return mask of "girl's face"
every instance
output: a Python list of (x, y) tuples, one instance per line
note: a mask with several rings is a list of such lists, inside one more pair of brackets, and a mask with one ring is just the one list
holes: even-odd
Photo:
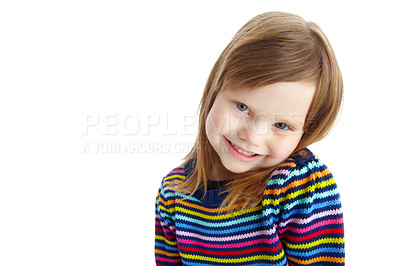
[(206, 119), (206, 132), (208, 139), (220, 158), (222, 163), (227, 170), (236, 173), (241, 173), (251, 170), (267, 168), (278, 164), (287, 159), (297, 146), (302, 136), (305, 119), (315, 91), (315, 82), (302, 81), (300, 82), (280, 82), (255, 89), (250, 89), (237, 85), (229, 85), (219, 92)]

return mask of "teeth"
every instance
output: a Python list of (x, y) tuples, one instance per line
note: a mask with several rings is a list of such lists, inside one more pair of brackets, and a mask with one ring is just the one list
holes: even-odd
[(232, 145), (235, 149), (236, 150), (240, 153), (244, 155), (249, 157), (254, 155), (256, 153), (250, 153), (246, 151), (244, 151), (238, 147), (234, 144), (232, 142)]

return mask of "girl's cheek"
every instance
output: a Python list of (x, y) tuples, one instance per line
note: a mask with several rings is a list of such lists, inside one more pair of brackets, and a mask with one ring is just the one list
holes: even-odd
[(206, 123), (206, 131), (213, 134), (214, 135), (219, 135), (226, 131), (226, 121), (225, 114), (216, 108), (213, 107), (210, 112), (207, 118)]
[(237, 132), (240, 128), (241, 124), (241, 120), (238, 116), (237, 118), (237, 114), (228, 113), (226, 120), (226, 127), (225, 127), (228, 132), (232, 134)]
[(300, 140), (300, 137), (295, 135), (289, 136), (291, 135), (279, 135), (281, 136), (276, 136), (273, 141), (269, 143), (270, 149), (276, 155), (274, 156), (283, 157), (288, 157), (294, 150), (297, 146)]

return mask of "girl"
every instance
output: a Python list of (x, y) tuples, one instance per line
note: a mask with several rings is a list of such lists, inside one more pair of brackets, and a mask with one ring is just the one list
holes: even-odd
[(200, 105), (199, 132), (194, 146), (182, 165), (172, 170), (163, 180), (156, 200), (156, 224), (155, 249), (157, 265), (344, 265), (344, 236), (341, 204), (335, 181), (330, 171), (307, 147), (325, 137), (337, 117), (342, 101), (342, 77), (333, 51), (325, 35), (317, 25), (292, 14), (277, 12), (260, 14), (243, 26), (222, 53), (213, 68), (206, 85)]

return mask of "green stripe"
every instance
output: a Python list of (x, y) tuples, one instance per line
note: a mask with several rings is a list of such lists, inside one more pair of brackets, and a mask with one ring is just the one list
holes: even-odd
[[(274, 184), (282, 185), (286, 182), (291, 178), (295, 176), (299, 176), (304, 174), (308, 172), (312, 169), (315, 168), (319, 168), (323, 166), (325, 164), (322, 164), (319, 160), (316, 162), (314, 161), (309, 163), (308, 165), (298, 170), (299, 169), (292, 169), (294, 170), (286, 169), (289, 171), (289, 175), (288, 178), (283, 178), (271, 179), (268, 183), (268, 185), (276, 185)], [(287, 170), (285, 169), (280, 169), (283, 170)]]
[(294, 176), (298, 176), (303, 175), (308, 172), (314, 168), (320, 167), (324, 165), (319, 161), (315, 162), (314, 160), (313, 162), (309, 162), (307, 166), (305, 166), (299, 170), (295, 169), (294, 170), (290, 172), (289, 177), (290, 178)]

